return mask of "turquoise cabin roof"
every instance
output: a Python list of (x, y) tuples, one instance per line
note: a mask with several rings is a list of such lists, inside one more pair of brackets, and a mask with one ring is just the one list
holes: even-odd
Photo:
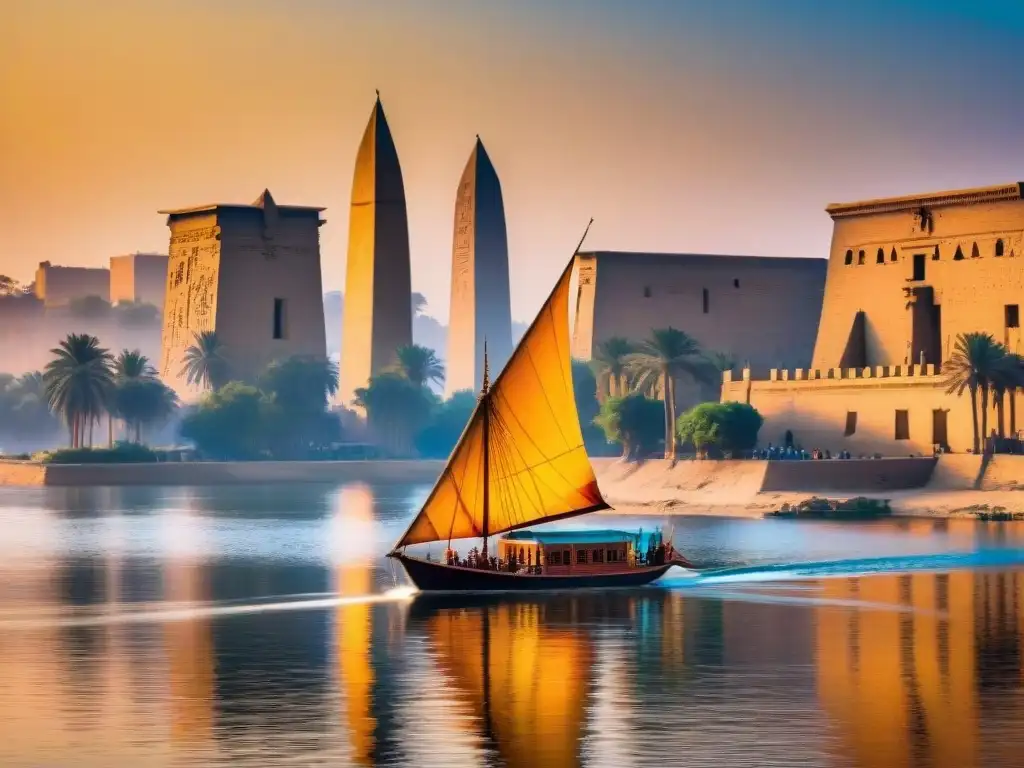
[(638, 539), (639, 532), (627, 532), (619, 530), (580, 529), (578, 530), (568, 530), (537, 532), (526, 530), (521, 530), (510, 532), (504, 535), (505, 540), (537, 542), (544, 545), (571, 544), (588, 544), (634, 542)]

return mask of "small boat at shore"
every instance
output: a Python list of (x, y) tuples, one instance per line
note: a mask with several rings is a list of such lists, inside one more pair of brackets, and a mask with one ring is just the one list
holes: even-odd
[[(611, 508), (601, 495), (584, 444), (573, 389), (568, 315), (570, 283), (578, 246), (547, 300), (492, 384), (489, 380), (485, 342), (483, 383), (477, 406), (426, 502), (388, 556), (399, 561), (416, 587), (423, 591), (468, 592), (557, 590), (641, 586), (657, 579), (673, 566), (694, 567), (657, 534), (642, 546), (639, 535), (618, 531), (527, 531), (528, 526), (576, 517)], [(447, 541), (445, 556), (439, 561), (406, 553), (407, 546)], [(482, 546), (462, 558), (452, 549), (452, 540), (482, 538)], [(490, 536), (499, 536), (496, 555), (489, 548)]]

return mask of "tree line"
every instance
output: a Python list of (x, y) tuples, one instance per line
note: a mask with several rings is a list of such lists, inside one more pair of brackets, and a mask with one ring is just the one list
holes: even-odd
[[(71, 334), (58, 344), (45, 370), (20, 377), (0, 376), (0, 414), (21, 433), (52, 434), (63, 424), (72, 449), (96, 446), (96, 428), (107, 424), (106, 444), (113, 445), (116, 423), (126, 442), (141, 444), (146, 432), (176, 419), (181, 437), (193, 443), (204, 457), (223, 460), (266, 458), (292, 459), (321, 457), (327, 447), (356, 435), (343, 433), (341, 414), (328, 410), (338, 387), (338, 366), (325, 358), (296, 356), (271, 363), (252, 384), (231, 379), (230, 352), (213, 331), (196, 333), (185, 351), (179, 376), (206, 393), (196, 405), (182, 408), (175, 394), (158, 379), (154, 367), (138, 350), (124, 350), (116, 356), (90, 334)], [(629, 457), (649, 453), (664, 434), (673, 456), (679, 432), (673, 399), (677, 380), (685, 376), (710, 384), (734, 364), (726, 356), (703, 353), (695, 341), (681, 331), (669, 328), (653, 331), (650, 339), (636, 345), (617, 338), (601, 344), (592, 362), (572, 361), (573, 382), (586, 445), (592, 453), (610, 452), (618, 442)], [(387, 456), (447, 458), (475, 407), (478, 393), (466, 389), (442, 400), (429, 386), (443, 383), (446, 369), (433, 350), (416, 344), (397, 349), (395, 364), (357, 389), (354, 404), (366, 410), (368, 428)], [(658, 397), (669, 391), (667, 404)]]
[(695, 339), (683, 331), (669, 327), (653, 330), (648, 338), (637, 342), (621, 337), (612, 337), (597, 345), (591, 363), (596, 376), (600, 410), (594, 421), (603, 431), (608, 441), (622, 444), (624, 458), (634, 459), (649, 455), (663, 441), (665, 458), (675, 458), (680, 443), (691, 443), (701, 455), (714, 447), (732, 453), (750, 449), (755, 445), (762, 419), (753, 408), (744, 404), (703, 403), (681, 415), (677, 415), (677, 388), (681, 380), (688, 380), (699, 386), (719, 385), (724, 371), (732, 370), (737, 362), (727, 354), (703, 349)]
[(996, 433), (999, 438), (1007, 437), (1005, 404), (1009, 404), (1009, 430), (1011, 434), (1017, 433), (1015, 393), (1024, 389), (1024, 357), (1012, 352), (988, 333), (974, 332), (959, 335), (949, 360), (942, 365), (947, 387), (947, 393), (962, 396), (965, 391), (969, 393), (972, 411), (973, 433), (973, 451), (979, 453), (983, 439), (990, 435), (988, 424), (990, 402), (995, 405), (997, 422)]

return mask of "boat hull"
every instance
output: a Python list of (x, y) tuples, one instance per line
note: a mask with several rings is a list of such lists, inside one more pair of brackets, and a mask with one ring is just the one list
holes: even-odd
[(643, 586), (659, 578), (674, 565), (686, 566), (681, 562), (670, 562), (662, 565), (637, 567), (622, 571), (579, 575), (533, 575), (483, 570), (448, 565), (397, 553), (392, 556), (401, 562), (412, 583), (422, 592), (524, 592), (590, 589), (625, 588)]

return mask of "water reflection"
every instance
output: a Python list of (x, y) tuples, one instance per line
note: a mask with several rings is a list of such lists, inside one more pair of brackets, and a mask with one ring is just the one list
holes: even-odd
[(429, 639), (439, 672), (457, 692), (456, 698), (467, 703), (480, 732), (485, 748), (497, 752), (509, 768), (549, 765), (568, 766), (579, 765), (579, 746), (585, 723), (594, 651), (589, 635), (569, 621), (564, 609), (574, 604), (551, 602), (502, 601), (464, 608), (448, 609), (420, 599), (413, 604), (413, 615)]
[[(848, 768), (1015, 765), (1024, 751), (1024, 571), (1008, 568), (718, 584), (669, 586), (635, 591), (486, 599), (388, 599), (396, 581), (379, 554), (412, 511), (419, 489), (350, 485), (282, 489), (65, 489), (26, 493), (15, 507), (8, 489), (0, 494), (0, 763), (20, 765), (222, 765), (485, 766), (806, 765)], [(696, 549), (733, 562), (834, 560), (834, 567), (879, 553), (975, 552), (1024, 546), (1024, 526), (948, 521), (897, 521), (861, 527), (679, 520), (677, 527)], [(282, 612), (280, 602), (327, 598), (335, 604)], [(228, 614), (231, 606), (262, 606), (262, 613)]]

